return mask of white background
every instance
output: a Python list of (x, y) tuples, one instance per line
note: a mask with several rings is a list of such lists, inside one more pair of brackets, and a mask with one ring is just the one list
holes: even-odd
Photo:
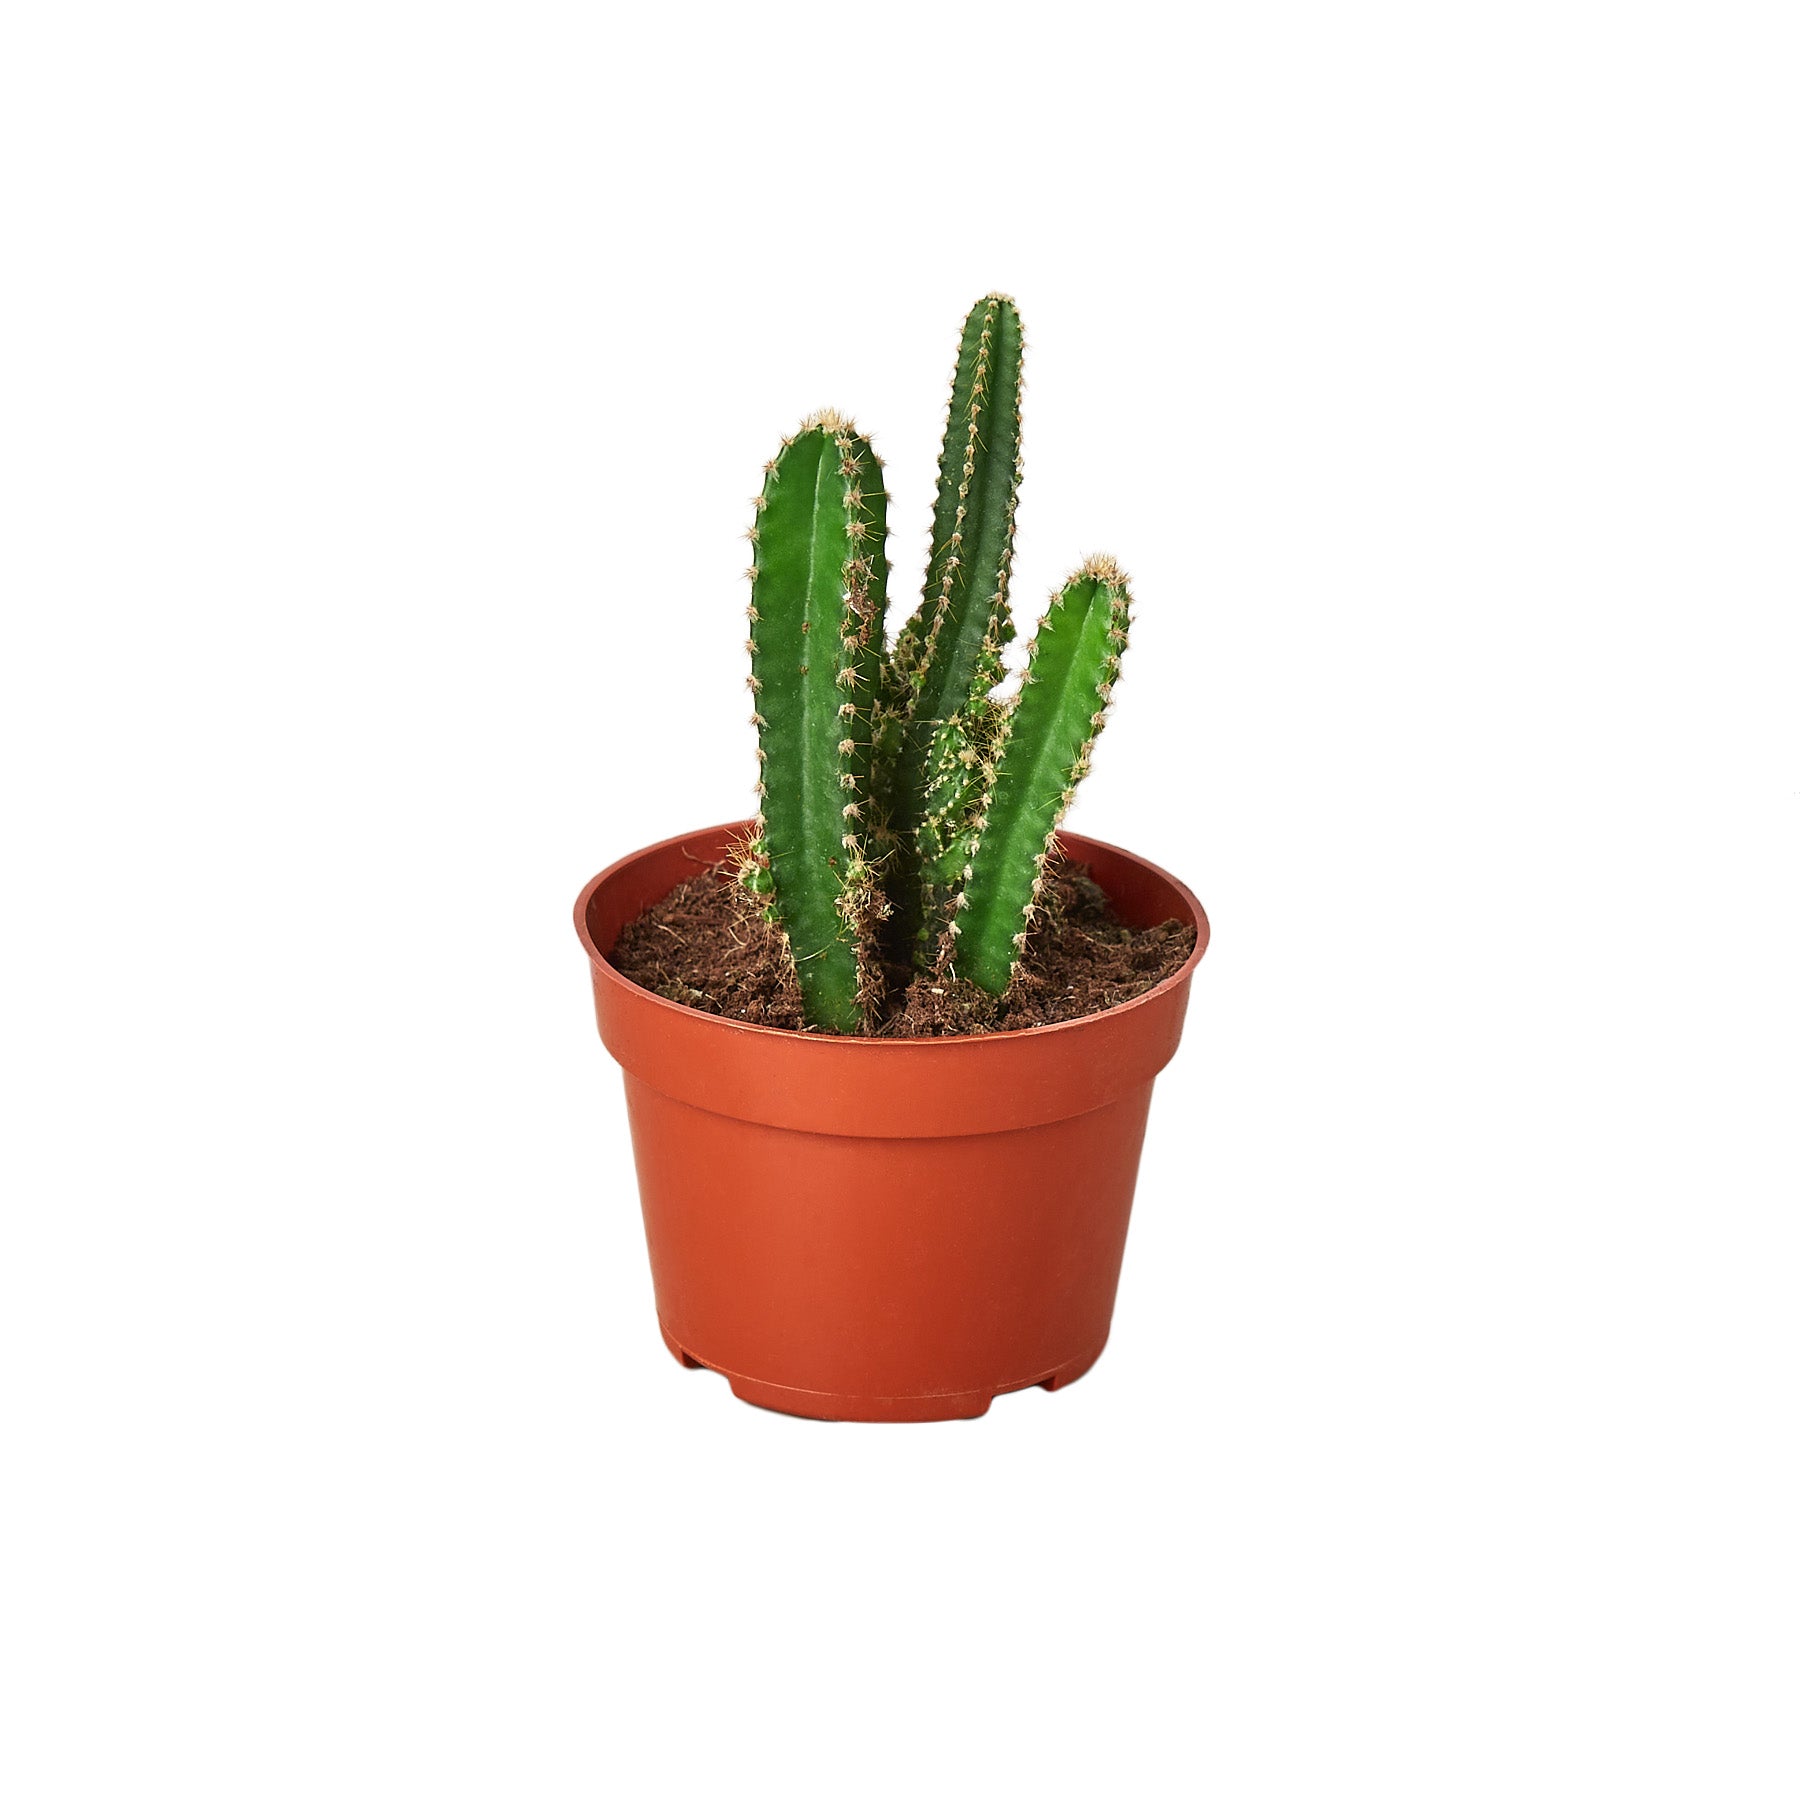
[[(11, 8), (0, 59), (4, 826), (5, 1240), (0, 1249), (0, 1786), (10, 1796), (1485, 1796), (1791, 1796), (1800, 1785), (1795, 1110), (1800, 999), (1795, 478), (1800, 386), (1793, 14), (1780, 5), (1136, 6), (47, 6)], [(888, 459), (899, 595), (915, 593), (952, 344), (964, 308), (994, 286), (1019, 296), (1030, 341), (1017, 597), (1024, 618), (1086, 552), (1112, 550), (1134, 575), (1139, 618), (1115, 717), (1073, 821), (1185, 875), (1215, 922), (1182, 1053), (1160, 1083), (1111, 1349), (1078, 1386), (1003, 1398), (979, 1424), (893, 1429), (810, 1425), (752, 1409), (669, 1359), (656, 1334), (616, 1072), (600, 1050), (568, 910), (586, 876), (639, 844), (749, 810), (740, 533), (776, 435), (821, 403), (854, 411)]]

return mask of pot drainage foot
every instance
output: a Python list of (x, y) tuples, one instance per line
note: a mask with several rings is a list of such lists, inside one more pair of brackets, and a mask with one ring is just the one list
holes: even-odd
[(1104, 1349), (1104, 1344), (1063, 1364), (1035, 1381), (1016, 1381), (994, 1389), (896, 1397), (840, 1394), (775, 1384), (703, 1362), (687, 1352), (658, 1322), (669, 1353), (686, 1369), (709, 1369), (726, 1379), (735, 1397), (749, 1404), (790, 1415), (830, 1421), (916, 1423), (980, 1418), (997, 1396), (1036, 1386), (1053, 1392), (1068, 1385), (1089, 1371)]
[(994, 1396), (986, 1392), (896, 1398), (844, 1395), (803, 1390), (727, 1374), (732, 1393), (739, 1399), (765, 1409), (823, 1421), (917, 1423), (977, 1418), (985, 1414)]
[(683, 1368), (697, 1370), (705, 1366), (682, 1349), (661, 1325), (659, 1320), (659, 1329), (666, 1347)]
[(1105, 1347), (1104, 1342), (1092, 1352), (1063, 1365), (1036, 1385), (1048, 1391), (1055, 1391), (1067, 1386), (1088, 1372), (1099, 1358)]

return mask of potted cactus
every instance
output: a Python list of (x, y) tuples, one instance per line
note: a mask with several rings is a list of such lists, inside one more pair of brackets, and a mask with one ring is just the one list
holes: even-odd
[[(674, 838), (619, 862), (589, 883), (576, 906), (603, 1040), (623, 1068), (659, 1317), (667, 1345), (683, 1364), (722, 1371), (740, 1398), (824, 1419), (919, 1420), (979, 1415), (998, 1392), (1069, 1383), (1100, 1355), (1110, 1322), (1152, 1082), (1177, 1047), (1191, 975), (1208, 941), (1205, 915), (1185, 886), (1139, 858), (1059, 830), (1108, 712), (1131, 620), (1127, 582), (1110, 558), (1090, 558), (1050, 601), (1015, 696), (1002, 698), (1017, 491), (1022, 334), (1015, 304), (991, 294), (970, 311), (958, 347), (921, 608), (887, 645), (887, 492), (870, 441), (835, 412), (814, 414), (769, 462), (755, 511), (749, 646), (759, 772), (755, 820)], [(733, 952), (761, 955), (793, 1000), (792, 1030), (733, 1016), (687, 982), (642, 984), (614, 965), (640, 914), (682, 891), (698, 867), (717, 870), (706, 892), (734, 892)], [(1078, 1015), (1018, 1012), (1035, 950), (1058, 931), (1069, 861), (1085, 866), (1122, 939), (1154, 932), (1167, 965)]]

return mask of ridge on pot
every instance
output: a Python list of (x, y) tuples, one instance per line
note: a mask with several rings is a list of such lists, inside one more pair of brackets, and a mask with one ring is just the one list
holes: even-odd
[(1178, 1045), (1191, 978), (1209, 939), (1204, 910), (1181, 882), (1146, 861), (1106, 844), (1063, 833), (1062, 849), (1090, 865), (1125, 922), (1139, 927), (1174, 917), (1194, 925), (1196, 948), (1178, 972), (1139, 998), (1081, 1019), (1019, 1031), (958, 1038), (880, 1039), (773, 1030), (691, 1010), (635, 986), (605, 959), (621, 927), (703, 865), (719, 861), (744, 830), (736, 823), (676, 837), (625, 858), (588, 883), (576, 906), (576, 927), (590, 961), (597, 1025), (624, 1079), (659, 1321), (667, 1345), (684, 1364), (725, 1373), (739, 1397), (779, 1410), (833, 1419), (924, 1420), (979, 1416), (998, 1392), (1066, 1385), (1094, 1363), (1108, 1335), (1153, 1080)]

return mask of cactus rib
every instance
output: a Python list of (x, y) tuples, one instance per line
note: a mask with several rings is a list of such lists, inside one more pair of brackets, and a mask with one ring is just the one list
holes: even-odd
[(1094, 557), (1056, 595), (1038, 629), (1022, 689), (1005, 716), (998, 751), (984, 769), (984, 790), (970, 835), (971, 857), (950, 930), (954, 970), (994, 994), (1003, 994), (1016, 970), (1036, 914), (1054, 833), (1088, 767), (1094, 742), (1103, 726), (1128, 632), (1130, 601), (1125, 579), (1110, 558)]
[(768, 466), (755, 527), (750, 649), (759, 741), (759, 814), (740, 877), (751, 891), (771, 898), (769, 915), (784, 931), (809, 1022), (839, 1033), (864, 1029), (875, 1001), (879, 964), (873, 948), (874, 925), (885, 907), (869, 861), (871, 743), (885, 622), (887, 501), (879, 459), (851, 422), (827, 411), (808, 419)]

